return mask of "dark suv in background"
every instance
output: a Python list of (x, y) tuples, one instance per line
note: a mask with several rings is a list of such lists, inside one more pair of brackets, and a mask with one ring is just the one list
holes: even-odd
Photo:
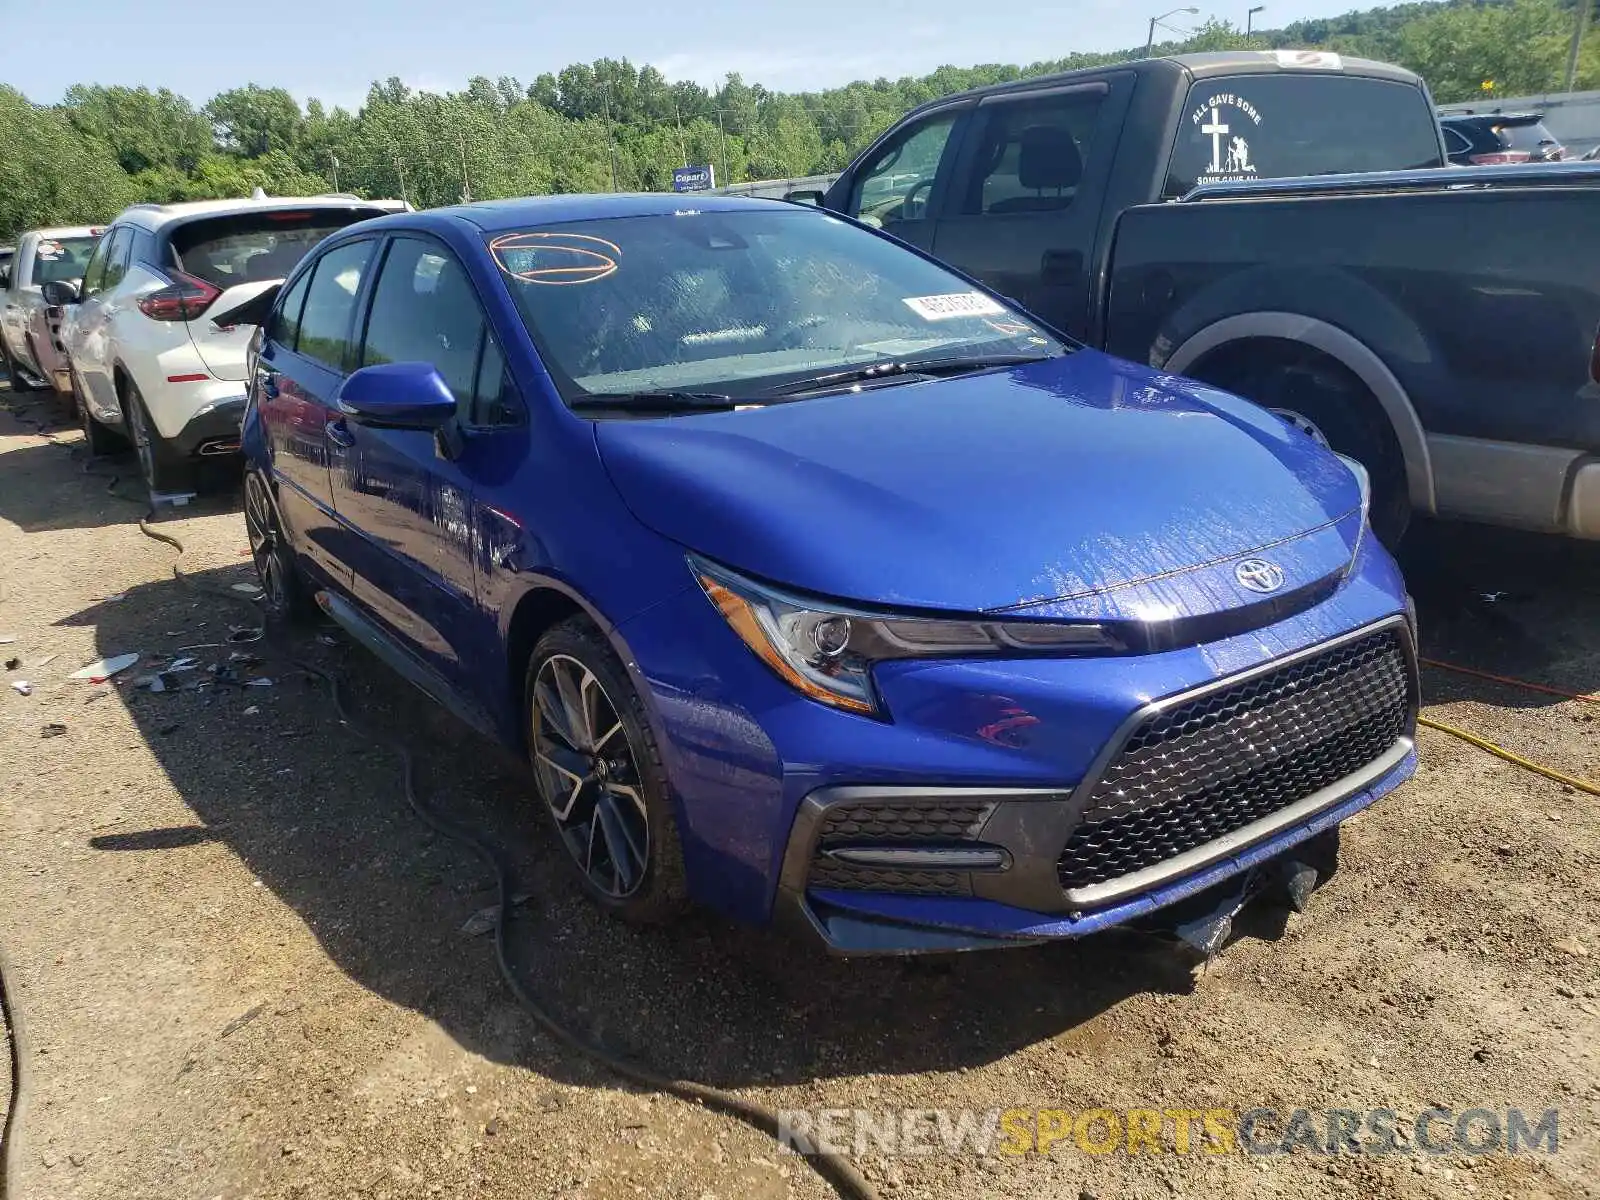
[(1450, 162), (1459, 165), (1496, 165), (1518, 163), (1559, 161), (1566, 158), (1566, 150), (1543, 123), (1541, 115), (1532, 113), (1510, 114), (1495, 113), (1491, 114), (1441, 114), (1440, 121)]

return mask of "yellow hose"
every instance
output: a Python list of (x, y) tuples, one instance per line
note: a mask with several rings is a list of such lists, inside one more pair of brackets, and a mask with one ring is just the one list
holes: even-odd
[(1591, 795), (1600, 796), (1600, 785), (1567, 775), (1521, 757), (1479, 736), (1453, 726), (1424, 717), (1419, 716), (1418, 723), (1423, 726), (1452, 735), (1504, 760), (1552, 780), (1564, 784)]

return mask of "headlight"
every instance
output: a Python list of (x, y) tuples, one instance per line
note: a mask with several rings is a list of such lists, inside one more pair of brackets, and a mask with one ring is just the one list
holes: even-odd
[(1352, 458), (1342, 454), (1336, 454), (1356, 477), (1360, 491), (1360, 503), (1361, 515), (1357, 538), (1351, 553), (1349, 571), (1354, 571), (1363, 543), (1370, 515), (1371, 490), (1370, 475), (1364, 465)]
[(1121, 642), (1103, 625), (1031, 621), (971, 621), (887, 615), (828, 605), (783, 592), (691, 555), (688, 562), (709, 598), (742, 641), (779, 676), (809, 698), (855, 713), (882, 715), (870, 676), (873, 663), (894, 659), (1012, 654), (1106, 653), (1123, 649)]

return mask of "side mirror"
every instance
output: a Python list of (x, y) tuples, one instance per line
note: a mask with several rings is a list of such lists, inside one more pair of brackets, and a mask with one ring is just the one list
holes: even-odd
[(11, 274), (9, 268), (0, 270), (0, 290), (7, 290), (10, 288)]
[(823, 200), (824, 194), (821, 190), (813, 189), (805, 189), (788, 192), (785, 196), (785, 200), (793, 203), (804, 204), (821, 207)]
[(79, 282), (70, 280), (59, 280), (44, 283), (41, 288), (42, 297), (49, 306), (60, 306), (78, 303), (82, 300)]
[(335, 398), (337, 411), (360, 424), (403, 429), (437, 430), (452, 420), (456, 412), (456, 399), (432, 364), (423, 361), (373, 365), (359, 369), (345, 379)]

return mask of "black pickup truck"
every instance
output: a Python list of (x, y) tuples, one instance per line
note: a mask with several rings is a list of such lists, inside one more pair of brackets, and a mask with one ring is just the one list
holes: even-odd
[(954, 265), (1091, 346), (1245, 395), (1369, 466), (1374, 486), (1373, 524), (1387, 541), (1399, 537), (1413, 510), (1600, 539), (1600, 169), (1583, 164), (1449, 168), (1433, 104), (1420, 78), (1398, 68), (1329, 54), (1236, 52), (1156, 59), (1026, 80), (943, 98), (914, 110), (861, 155), (822, 196), (795, 195), (872, 224)]

